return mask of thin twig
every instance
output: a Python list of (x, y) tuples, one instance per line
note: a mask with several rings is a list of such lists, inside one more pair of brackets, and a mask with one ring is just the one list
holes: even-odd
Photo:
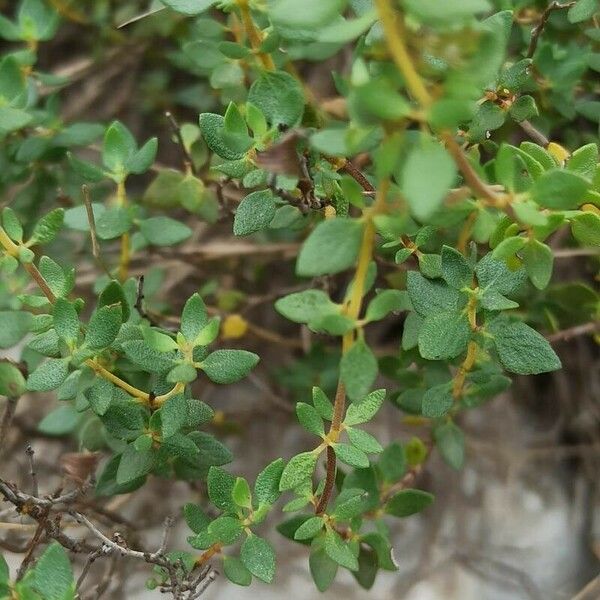
[(550, 141), (547, 137), (534, 126), (529, 120), (518, 121), (518, 124), (529, 137), (538, 144), (546, 148), (549, 145)]
[(546, 8), (542, 14), (540, 21), (537, 26), (532, 29), (530, 41), (526, 56), (528, 58), (532, 58), (535, 53), (540, 38), (546, 26), (552, 12), (557, 10), (569, 8), (575, 4), (575, 1), (573, 1), (562, 4), (556, 1), (552, 1)]
[(76, 584), (76, 591), (80, 590), (83, 583), (88, 574), (92, 564), (94, 563), (96, 559), (102, 556), (106, 556), (112, 553), (112, 549), (104, 545), (89, 554), (85, 564)]
[(154, 326), (158, 326), (156, 320), (151, 317), (146, 310), (143, 302), (145, 297), (144, 292), (144, 285), (145, 279), (144, 275), (140, 275), (138, 279), (137, 286), (136, 300), (135, 301), (134, 307), (138, 312), (141, 317), (147, 320), (150, 324)]
[(83, 184), (82, 189), (83, 198), (90, 230), (90, 235), (92, 246), (92, 253), (96, 262), (101, 269), (111, 278), (113, 278), (108, 268), (101, 255), (101, 249), (97, 237), (97, 233), (94, 213), (90, 197), (89, 188)]
[(590, 334), (600, 331), (600, 322), (588, 322), (590, 323), (581, 324), (546, 336), (546, 339), (551, 343), (555, 343), (567, 341), (579, 336)]
[(25, 451), (26, 455), (27, 455), (30, 469), (30, 475), (32, 483), (32, 495), (37, 497), (39, 493), (38, 485), (37, 476), (35, 468), (34, 451), (31, 445), (32, 444), (28, 444)]
[(187, 148), (184, 141), (179, 123), (170, 111), (166, 111), (165, 116), (176, 139), (182, 155), (184, 170), (190, 170), (192, 174), (197, 175), (197, 170), (194, 164), (193, 158)]

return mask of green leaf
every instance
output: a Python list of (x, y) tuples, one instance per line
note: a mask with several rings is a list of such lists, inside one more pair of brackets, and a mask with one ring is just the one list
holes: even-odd
[(29, 244), (43, 244), (48, 243), (54, 239), (62, 226), (64, 218), (64, 209), (60, 208), (57, 208), (48, 213), (37, 222), (34, 228), (32, 235), (29, 240)]
[(204, 359), (201, 364), (201, 368), (212, 381), (219, 384), (229, 384), (234, 383), (242, 379), (255, 367), (260, 358), (255, 354), (244, 350), (217, 350)]
[(321, 531), (324, 526), (324, 520), (320, 517), (311, 517), (300, 526), (296, 531), (294, 535), (294, 540), (303, 540), (310, 539), (314, 537)]
[(350, 466), (357, 468), (365, 468), (369, 467), (370, 463), (369, 459), (365, 452), (356, 447), (349, 444), (341, 443), (335, 443), (333, 446), (337, 458), (342, 462)]
[(69, 343), (76, 342), (78, 335), (80, 326), (78, 313), (75, 308), (74, 304), (63, 298), (58, 298), (53, 307), (53, 320), (54, 328), (59, 336)]
[(117, 238), (128, 232), (132, 226), (132, 222), (130, 213), (128, 209), (121, 207), (111, 207), (101, 213), (96, 222), (96, 229), (99, 238), (106, 240)]
[(372, 392), (360, 401), (352, 403), (348, 408), (344, 422), (347, 425), (351, 426), (366, 422), (371, 420), (379, 410), (385, 399), (386, 392), (383, 388)]
[(89, 402), (92, 409), (96, 414), (101, 416), (106, 413), (111, 403), (113, 397), (114, 389), (112, 384), (106, 380), (101, 378), (96, 378), (92, 386), (85, 391), (85, 395)]
[(49, 40), (54, 34), (58, 21), (58, 14), (42, 0), (23, 0), (20, 4), (17, 19), (21, 33), (23, 39), (28, 41), (35, 40)]
[(232, 491), (232, 497), (234, 501), (238, 506), (246, 508), (252, 508), (252, 495), (248, 483), (245, 478), (238, 477), (235, 482), (234, 487)]
[(240, 520), (237, 518), (229, 516), (222, 516), (211, 522), (207, 531), (219, 541), (226, 545), (233, 544), (240, 535), (243, 529)]
[(227, 512), (235, 512), (236, 508), (232, 498), (232, 492), (235, 484), (236, 478), (227, 472), (220, 468), (212, 465), (209, 470), (207, 479), (208, 493), (211, 502), (221, 510)]
[(435, 314), (441, 311), (459, 311), (466, 305), (466, 297), (457, 290), (439, 281), (433, 281), (424, 277), (419, 273), (415, 271), (409, 271), (407, 275), (407, 288), (411, 302), (416, 312), (423, 316), (431, 314)]
[(0, 133), (10, 133), (18, 130), (29, 124), (34, 116), (24, 110), (7, 106), (0, 106)]
[(323, 421), (316, 409), (312, 406), (302, 402), (296, 404), (296, 414), (301, 425), (308, 431), (318, 436), (324, 435), (324, 428)]
[(23, 238), (23, 228), (21, 223), (14, 210), (7, 206), (2, 209), (2, 225), (8, 235), (13, 241), (22, 242)]
[(503, 295), (512, 295), (521, 287), (526, 280), (527, 276), (524, 269), (512, 270), (508, 268), (505, 261), (499, 261), (494, 259), (490, 252), (478, 263), (475, 270), (480, 287), (488, 291), (494, 291)]
[(46, 280), (52, 292), (57, 296), (65, 296), (72, 290), (74, 283), (74, 267), (64, 269), (54, 261), (47, 256), (42, 256), (39, 263), (39, 269), (42, 275)]
[(371, 532), (361, 536), (361, 542), (362, 542), (370, 546), (376, 553), (379, 567), (391, 571), (397, 571), (398, 567), (393, 556), (393, 549), (389, 541), (386, 536), (375, 532)]
[(399, 443), (395, 442), (385, 448), (380, 456), (377, 464), (383, 478), (387, 482), (397, 482), (405, 474), (407, 461), (404, 449)]
[(351, 267), (356, 261), (363, 234), (363, 224), (358, 220), (347, 218), (335, 218), (320, 222), (303, 244), (296, 266), (296, 273), (301, 276), (316, 276), (339, 273)]
[(186, 225), (176, 220), (166, 217), (161, 216), (142, 220), (139, 225), (142, 234), (150, 244), (160, 246), (169, 246), (178, 244), (189, 238), (193, 231)]
[(369, 493), (359, 488), (345, 487), (337, 497), (331, 516), (338, 520), (347, 521), (355, 518), (367, 511), (369, 506)]
[(454, 399), (452, 393), (452, 386), (446, 383), (431, 387), (424, 393), (422, 401), (422, 415), (429, 418), (438, 418), (447, 414), (454, 404)]
[(212, 343), (217, 337), (219, 332), (220, 326), (220, 317), (212, 317), (206, 325), (200, 332), (194, 341), (194, 346), (206, 346)]
[(510, 108), (510, 115), (515, 121), (520, 122), (538, 115), (539, 113), (535, 100), (531, 95), (522, 95), (514, 102)]
[(4, 361), (0, 361), (0, 396), (5, 396), (9, 398), (17, 398), (26, 392), (26, 384), (24, 376), (18, 368), (10, 362)]
[(401, 176), (402, 184), (402, 190), (415, 217), (421, 221), (427, 221), (440, 207), (446, 194), (456, 179), (456, 167), (454, 161), (442, 145), (432, 139), (424, 138), (421, 143), (417, 144), (406, 160)]
[(68, 375), (68, 369), (69, 359), (50, 359), (44, 362), (35, 369), (29, 376), (27, 382), (27, 389), (30, 391), (49, 391), (55, 389), (61, 385)]
[(212, 6), (216, 4), (218, 0), (160, 0), (163, 4), (175, 11), (187, 15), (196, 15), (202, 13)]
[[(90, 182), (98, 182), (103, 180), (106, 176), (106, 175), (102, 168), (88, 161), (82, 160), (77, 157), (72, 153), (68, 151), (67, 156), (69, 165), (73, 171), (83, 179)], [(70, 209), (66, 211), (67, 216), (72, 211), (77, 209)], [(81, 207), (83, 210), (82, 215), (86, 215), (85, 214), (85, 207)], [(85, 222), (87, 226), (87, 217), (85, 216)], [(104, 208), (102, 205), (102, 209), (97, 209), (98, 210), (103, 210)], [(94, 213), (97, 210), (94, 207)], [(96, 221), (99, 219), (96, 215)]]
[(377, 360), (370, 348), (369, 348), (362, 338), (353, 344), (352, 346), (342, 357), (340, 365), (340, 377), (346, 388), (346, 391), (350, 399), (354, 400), (363, 397), (368, 393), (374, 382), (377, 376), (378, 370), (378, 365)]
[(149, 347), (160, 352), (168, 352), (179, 349), (179, 347), (176, 341), (168, 335), (160, 332), (160, 331), (145, 326), (142, 331), (143, 337)]
[(197, 373), (196, 368), (192, 365), (188, 363), (180, 364), (169, 371), (166, 378), (168, 382), (173, 383), (190, 383), (196, 379), (197, 379)]
[(46, 415), (38, 424), (38, 430), (46, 435), (55, 436), (62, 436), (73, 432), (80, 420), (80, 415), (71, 405), (58, 407)]
[(186, 424), (187, 418), (187, 400), (183, 394), (177, 394), (167, 399), (160, 409), (160, 414), (161, 430), (163, 439), (167, 438), (180, 431), (182, 427)]
[(207, 528), (210, 523), (210, 519), (197, 504), (191, 503), (186, 503), (183, 508), (184, 517), (187, 524), (194, 533), (198, 534), (207, 529)]
[(340, 306), (332, 302), (327, 294), (320, 290), (310, 290), (293, 293), (277, 300), (274, 305), (276, 310), (282, 315), (293, 322), (300, 323), (307, 323), (317, 317), (332, 314), (338, 314), (340, 310)]
[(84, 342), (87, 347), (95, 350), (99, 350), (108, 347), (116, 338), (120, 330), (122, 317), (120, 304), (109, 306), (103, 306), (97, 309), (92, 316), (88, 324)]
[(462, 21), (466, 19), (472, 19), (475, 14), (489, 11), (491, 7), (488, 0), (449, 0), (441, 4), (435, 0), (405, 0), (405, 7), (416, 17), (426, 23), (450, 25), (452, 21)]
[(348, 427), (347, 430), (348, 437), (351, 445), (366, 453), (379, 453), (383, 451), (383, 448), (376, 438), (370, 434), (364, 431), (350, 427)]
[(242, 544), (240, 551), (240, 556), (241, 560), (248, 570), (257, 578), (267, 583), (272, 583), (275, 572), (275, 554), (273, 549), (267, 541), (252, 533)]
[(577, 173), (588, 179), (593, 180), (597, 166), (600, 159), (599, 155), (598, 146), (596, 143), (590, 143), (579, 148), (573, 152), (567, 163), (567, 169)]
[(408, 310), (412, 308), (407, 292), (393, 289), (387, 289), (377, 294), (371, 301), (368, 306), (365, 317), (368, 322), (381, 320), (390, 313)]
[(143, 340), (132, 340), (123, 342), (122, 346), (128, 359), (143, 370), (150, 373), (157, 373), (161, 374), (170, 371), (175, 365), (173, 359), (166, 354), (152, 349)]
[(224, 128), (223, 135), (223, 139), (229, 147), (240, 152), (247, 152), (254, 144), (253, 139), (248, 134), (248, 128), (245, 120), (235, 103), (230, 102), (225, 114), (223, 124)]
[(536, 331), (521, 321), (509, 323), (502, 319), (497, 319), (489, 324), (488, 329), (493, 336), (494, 342), (501, 362), (508, 371), (522, 375), (536, 374), (553, 371), (561, 368), (561, 362), (546, 339)]
[(320, 29), (334, 20), (338, 15), (343, 13), (347, 0), (331, 0), (327, 2), (321, 2), (318, 0), (308, 0), (303, 6), (303, 10), (298, 10), (298, 5), (292, 0), (276, 0), (272, 4), (269, 11), (269, 16), (273, 24), (280, 27), (288, 28), (292, 30), (307, 30)]
[(452, 422), (450, 421), (439, 426), (434, 429), (434, 436), (437, 447), (442, 457), (447, 464), (456, 470), (460, 470), (464, 462), (464, 433)]
[(597, 0), (578, 0), (575, 5), (570, 8), (568, 12), (568, 19), (570, 23), (578, 23), (591, 18), (599, 9)]
[(141, 174), (149, 170), (155, 161), (158, 147), (158, 141), (156, 137), (154, 137), (149, 140), (129, 158), (125, 166), (125, 168), (128, 173)]
[(339, 565), (353, 571), (358, 570), (358, 562), (356, 557), (347, 543), (343, 541), (340, 535), (331, 529), (326, 532), (324, 543), (324, 549), (328, 556)]
[(541, 206), (548, 208), (559, 210), (564, 210), (575, 209), (581, 204), (589, 186), (585, 178), (578, 174), (567, 170), (553, 169), (543, 174), (534, 184), (530, 191), (531, 198)]
[(575, 216), (571, 222), (571, 231), (576, 240), (582, 244), (594, 247), (600, 246), (600, 216), (597, 215), (591, 212), (585, 212)]
[(269, 505), (274, 503), (280, 496), (279, 485), (284, 467), (284, 459), (278, 458), (262, 470), (257, 477), (254, 486), (254, 496), (259, 505)]
[(434, 496), (427, 492), (416, 489), (405, 489), (394, 495), (386, 504), (385, 509), (385, 513), (398, 517), (406, 517), (422, 511), (433, 502)]
[(116, 477), (117, 484), (121, 485), (126, 484), (138, 478), (146, 476), (151, 470), (154, 464), (154, 452), (150, 449), (142, 451), (138, 451), (133, 444), (129, 444), (121, 456)]
[(303, 483), (311, 478), (315, 467), (318, 455), (314, 452), (303, 452), (292, 457), (285, 467), (281, 476), (279, 487), (280, 491), (284, 491), (292, 489)]
[(333, 417), (333, 405), (326, 395), (321, 389), (317, 387), (312, 387), (312, 394), (313, 404), (321, 417), (324, 419), (331, 421)]
[[(282, 71), (264, 71), (260, 76), (251, 86), (248, 95), (248, 101), (258, 108), (272, 125), (285, 125), (292, 127), (300, 123), (304, 110), (304, 94), (301, 84), (291, 75)], [(294, 9), (293, 14), (307, 13)], [(271, 9), (269, 17), (273, 18)]]
[(114, 121), (107, 129), (105, 133), (102, 154), (102, 160), (105, 167), (115, 173), (123, 172), (129, 160), (137, 150), (137, 145), (135, 140), (130, 131), (119, 121)]
[(205, 304), (202, 298), (198, 293), (194, 293), (186, 302), (181, 317), (180, 331), (188, 342), (194, 343), (202, 331), (208, 323), (207, 313)]
[(222, 158), (229, 160), (237, 160), (245, 157), (245, 152), (241, 152), (229, 146), (224, 138), (224, 119), (221, 115), (212, 113), (201, 113), (199, 119), (199, 125), (204, 139), (209, 149)]
[(448, 246), (444, 245), (441, 254), (441, 266), (442, 276), (449, 285), (454, 288), (460, 290), (466, 287), (470, 287), (473, 279), (473, 269), (463, 255), (455, 249)]
[(229, 556), (223, 556), (223, 571), (228, 580), (240, 586), (250, 586), (252, 579), (252, 575), (240, 559)]
[(544, 289), (548, 284), (552, 275), (554, 256), (551, 249), (545, 244), (535, 239), (530, 239), (525, 246), (522, 253), (523, 262), (527, 273), (534, 286), (538, 289)]
[(317, 589), (322, 592), (326, 591), (334, 581), (338, 568), (338, 563), (330, 558), (322, 546), (313, 546), (309, 558), (309, 568)]
[(275, 198), (270, 190), (263, 190), (254, 192), (245, 197), (240, 203), (237, 209), (234, 220), (233, 231), (236, 236), (244, 236), (261, 230), (267, 228), (269, 224), (275, 215), (276, 209)]
[(129, 396), (125, 398), (116, 396), (110, 404), (103, 417), (103, 423), (109, 433), (119, 439), (127, 441), (133, 440), (143, 434), (145, 425), (144, 410), (139, 404), (130, 402)]
[(23, 311), (0, 311), (0, 348), (9, 348), (20, 342), (30, 330), (33, 324), (33, 314)]
[(496, 246), (492, 253), (493, 258), (497, 260), (505, 260), (512, 257), (524, 247), (527, 242), (527, 238), (520, 236), (512, 236), (506, 238)]
[(43, 596), (44, 600), (66, 600), (74, 597), (75, 587), (72, 568), (66, 552), (58, 542), (52, 542), (37, 561), (34, 571), (33, 585)]
[(422, 357), (428, 360), (447, 360), (457, 357), (466, 350), (467, 344), (471, 335), (471, 331), (467, 315), (463, 313), (445, 311), (434, 314), (430, 314), (424, 320), (418, 335), (418, 341), (419, 351)]

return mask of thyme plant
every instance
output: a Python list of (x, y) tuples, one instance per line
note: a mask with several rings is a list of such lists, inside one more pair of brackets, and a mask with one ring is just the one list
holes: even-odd
[[(14, 350), (0, 364), (0, 394), (7, 396), (0, 448), (7, 443), (18, 398), (51, 394), (54, 406), (37, 426), (44, 435), (77, 439), (79, 463), (94, 455), (83, 477), (69, 479), (67, 496), (30, 494), (0, 473), (2, 497), (41, 528), (24, 568), (13, 574), (0, 559), (0, 598), (65, 600), (85, 596), (85, 580), (76, 581), (68, 554), (100, 557), (124, 553), (152, 564), (149, 583), (182, 598), (197, 598), (213, 567), (238, 586), (277, 578), (271, 514), (281, 534), (306, 547), (309, 570), (319, 591), (329, 588), (340, 568), (350, 571), (362, 587), (370, 588), (379, 570), (396, 571), (389, 528), (435, 501), (417, 480), (431, 454), (438, 453), (451, 469), (462, 469), (466, 453), (460, 417), (508, 389), (513, 375), (536, 375), (562, 368), (550, 341), (565, 330), (597, 334), (598, 294), (585, 280), (552, 285), (553, 264), (560, 251), (574, 251), (596, 266), (600, 232), (600, 175), (598, 152), (599, 7), (596, 0), (559, 3), (522, 0), (162, 0), (147, 7), (102, 1), (87, 9), (68, 1), (22, 0), (0, 20), (0, 167), (1, 213), (0, 348)], [(244, 299), (222, 296), (219, 306), (210, 305), (215, 289), (195, 277), (193, 294), (159, 300), (152, 273), (141, 279), (134, 266), (149, 255), (158, 266), (164, 253), (187, 245), (202, 223), (263, 244), (299, 245), (295, 264), (284, 261), (279, 269), (295, 289), (271, 297), (284, 337), (308, 333), (282, 383), (300, 424), (314, 440), (293, 457), (271, 447), (272, 461), (257, 474), (231, 472), (232, 452), (214, 435), (215, 407), (202, 400), (206, 382), (229, 386), (249, 376), (261, 355), (242, 349), (253, 326), (239, 309)], [(148, 78), (141, 136), (122, 122), (102, 123), (64, 119), (60, 101), (70, 88), (69, 75), (45, 71), (44, 48), (66, 27), (84, 27), (82, 19), (102, 34), (101, 44), (152, 44), (166, 74), (161, 83)], [(97, 500), (142, 490), (150, 478), (184, 481), (206, 487), (207, 496), (181, 498), (181, 510), (189, 527), (188, 548), (137, 552), (108, 533), (72, 503), (86, 494)], [(386, 445), (366, 430), (385, 402), (397, 406), (397, 420), (419, 425), (418, 435)], [(189, 85), (168, 100), (170, 136), (161, 136), (154, 124), (164, 110), (156, 91), (176, 84), (172, 73), (184, 74)], [(180, 166), (157, 162), (157, 148), (178, 144)], [(390, 345), (381, 350), (370, 333), (387, 324), (396, 324)], [(81, 247), (93, 265), (93, 285), (80, 281)], [(325, 71), (329, 97), (308, 79), (312, 68)], [(71, 539), (68, 522), (88, 528), (87, 542)], [(281, 337), (268, 331), (262, 348)]]

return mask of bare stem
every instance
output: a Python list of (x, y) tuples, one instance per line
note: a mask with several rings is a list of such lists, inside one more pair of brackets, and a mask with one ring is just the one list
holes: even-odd
[(87, 185), (83, 185), (82, 188), (83, 197), (90, 230), (90, 235), (92, 247), (92, 253), (97, 264), (110, 278), (113, 278), (106, 264), (102, 258), (100, 247), (97, 236), (96, 224), (88, 186)]
[(532, 29), (530, 41), (526, 56), (528, 58), (532, 58), (535, 53), (540, 38), (547, 24), (552, 12), (557, 10), (569, 8), (575, 4), (575, 1), (568, 2), (563, 4), (553, 0), (546, 8), (542, 14), (540, 21), (537, 26)]
[(170, 111), (166, 111), (165, 116), (168, 121), (172, 131), (176, 139), (182, 155), (184, 169), (191, 171), (192, 174), (196, 175), (197, 171), (192, 157), (185, 144), (178, 121)]

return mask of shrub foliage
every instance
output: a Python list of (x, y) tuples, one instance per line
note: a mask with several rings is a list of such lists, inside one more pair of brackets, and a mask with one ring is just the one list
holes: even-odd
[[(99, 470), (74, 486), (81, 495), (93, 485), (97, 497), (115, 496), (143, 488), (149, 477), (203, 483), (208, 500), (181, 506), (189, 529), (188, 550), (137, 557), (155, 565), (150, 583), (183, 598), (198, 592), (190, 582), (210, 563), (237, 585), (274, 581), (277, 563), (266, 516), (275, 512), (279, 533), (304, 546), (316, 588), (324, 591), (344, 568), (368, 589), (379, 570), (396, 571), (388, 526), (428, 507), (434, 496), (414, 486), (426, 460), (436, 451), (452, 470), (463, 467), (466, 445), (459, 418), (509, 388), (512, 375), (536, 375), (562, 368), (547, 336), (571, 327), (594, 334), (598, 294), (586, 282), (550, 283), (558, 254), (594, 255), (600, 242), (599, 102), (598, 3), (594, 0), (549, 4), (527, 0), (161, 0), (142, 16), (133, 1), (113, 10), (104, 0), (85, 14), (76, 2), (21, 0), (14, 13), (0, 18), (0, 34), (6, 41), (0, 56), (0, 185), (3, 195), (0, 232), (0, 346), (19, 358), (0, 362), (0, 392), (13, 404), (19, 396), (52, 393), (55, 407), (37, 425), (44, 435), (76, 438), (81, 456), (102, 452)], [(210, 428), (216, 410), (202, 400), (203, 381), (230, 386), (250, 375), (260, 356), (242, 348), (250, 323), (238, 310), (243, 298), (221, 294), (217, 311), (207, 299), (218, 296), (211, 282), (197, 282), (190, 298), (160, 298), (156, 271), (148, 271), (145, 286), (133, 267), (139, 259), (185, 246), (201, 222), (260, 244), (299, 244), (295, 264), (280, 267), (295, 289), (272, 297), (279, 325), (286, 332), (309, 331), (313, 342), (280, 377), (310, 443), (296, 456), (277, 456), (251, 481), (227, 469), (232, 453)], [(116, 20), (127, 20), (117, 43), (153, 44), (162, 68), (145, 80), (147, 96), (139, 108), (148, 124), (138, 136), (119, 120), (109, 124), (63, 119), (60, 102), (70, 83), (68, 76), (44, 71), (44, 49), (65, 27), (80, 27), (83, 18), (109, 42)], [(0, 597), (63, 599), (75, 597), (76, 588), (60, 524), (47, 535), (54, 540), (17, 581), (0, 560)], [(174, 139), (180, 147), (184, 167), (167, 167), (156, 159), (159, 144), (152, 120), (164, 107), (159, 98), (175, 81), (174, 73), (186, 82), (168, 101), (198, 118), (180, 123), (168, 112)], [(386, 445), (366, 430), (385, 402), (398, 407), (398, 419), (423, 426), (418, 435)], [(41, 504), (2, 478), (1, 494), (23, 512), (25, 504), (58, 511), (57, 503)], [(396, 325), (391, 348), (380, 349), (370, 331), (381, 330), (382, 322)], [(80, 279), (81, 248), (94, 264), (94, 289)], [(319, 85), (332, 90), (328, 98), (308, 79), (313, 72), (324, 74)], [(96, 527), (68, 506), (64, 517)]]

